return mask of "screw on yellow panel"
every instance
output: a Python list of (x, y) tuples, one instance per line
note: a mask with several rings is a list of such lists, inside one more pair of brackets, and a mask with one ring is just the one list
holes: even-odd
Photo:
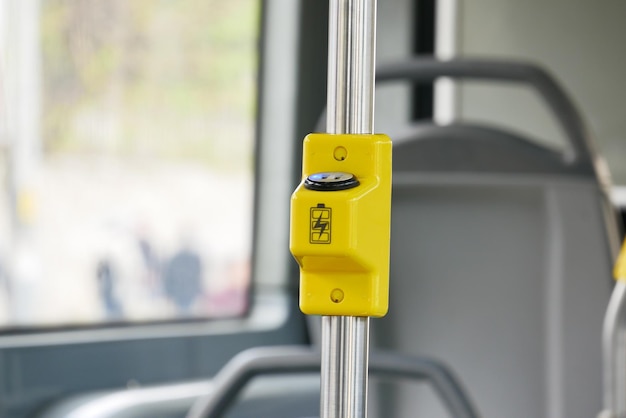
[[(391, 206), (391, 141), (386, 135), (355, 135), (311, 134), (304, 140), (303, 180), (292, 196), (291, 211), (290, 249), (300, 267), (300, 308), (306, 314), (348, 316), (384, 316), (388, 309), (390, 220)], [(311, 187), (317, 180), (319, 187)]]
[(626, 281), (626, 239), (623, 244), (619, 255), (615, 264), (613, 273), (616, 280), (622, 281)]

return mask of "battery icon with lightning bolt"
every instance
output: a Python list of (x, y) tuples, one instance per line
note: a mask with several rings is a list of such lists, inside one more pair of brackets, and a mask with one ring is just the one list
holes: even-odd
[(327, 207), (322, 203), (318, 203), (316, 207), (310, 208), (310, 244), (331, 244), (331, 232), (332, 210), (331, 208)]

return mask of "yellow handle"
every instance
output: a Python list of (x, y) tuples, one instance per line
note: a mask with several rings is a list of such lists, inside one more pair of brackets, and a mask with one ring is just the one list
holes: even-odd
[(389, 255), (391, 200), (391, 163), (392, 153), (391, 140), (385, 135), (355, 135), (311, 134), (304, 140), (303, 180), (293, 194), (291, 202), (291, 218), (290, 249), (300, 267), (300, 308), (306, 314), (346, 316), (384, 316), (388, 309), (389, 279)]

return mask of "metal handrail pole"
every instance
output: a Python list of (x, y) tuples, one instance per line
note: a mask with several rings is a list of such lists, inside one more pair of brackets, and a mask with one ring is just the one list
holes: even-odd
[(603, 401), (604, 409), (599, 418), (626, 418), (626, 282), (619, 280), (616, 284), (610, 300), (605, 318), (603, 334), (604, 385), (604, 397)]
[[(376, 29), (376, 0), (330, 0), (327, 115), (327, 132), (334, 134), (373, 134), (375, 61)], [(367, 418), (368, 361), (369, 353), (369, 317), (324, 316), (322, 320), (321, 409), (321, 418)]]

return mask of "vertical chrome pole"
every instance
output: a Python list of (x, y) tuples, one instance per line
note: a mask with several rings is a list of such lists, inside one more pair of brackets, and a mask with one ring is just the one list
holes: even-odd
[(616, 284), (608, 306), (604, 324), (603, 347), (604, 375), (604, 410), (599, 418), (626, 418), (626, 282), (619, 280)]
[[(373, 134), (376, 23), (376, 0), (330, 0), (327, 117), (327, 132), (335, 134)], [(367, 418), (368, 363), (369, 349), (369, 317), (348, 317), (326, 316), (322, 318), (321, 418)]]
[(376, 0), (330, 0), (328, 74), (327, 109), (327, 132), (339, 134), (351, 133), (360, 134), (373, 134), (374, 94), (376, 27)]

